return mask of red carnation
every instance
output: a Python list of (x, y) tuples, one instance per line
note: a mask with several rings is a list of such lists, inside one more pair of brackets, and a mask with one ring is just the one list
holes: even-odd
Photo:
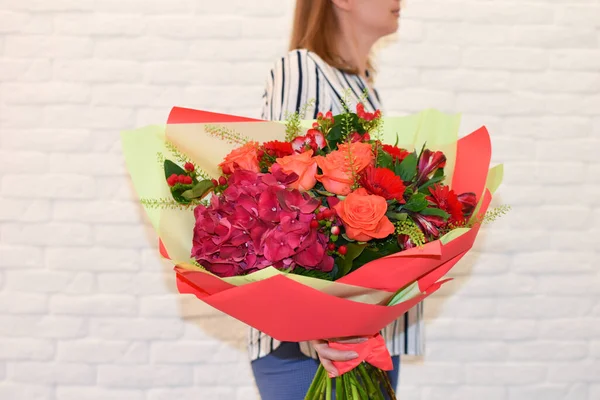
[(186, 162), (184, 166), (185, 170), (189, 172), (191, 172), (195, 170), (195, 168), (194, 164), (190, 162)]
[(357, 113), (356, 113), (359, 118), (369, 122), (380, 117), (381, 115), (381, 111), (377, 109), (374, 113), (366, 112), (364, 110), (364, 106), (362, 103), (358, 103), (356, 107)]
[(455, 192), (445, 185), (437, 184), (429, 188), (431, 195), (426, 197), (428, 201), (437, 207), (451, 215), (448, 222), (452, 223), (456, 223), (464, 219), (463, 210), (463, 205), (459, 200)]
[(384, 151), (389, 154), (393, 157), (394, 161), (401, 162), (410, 154), (410, 152), (404, 149), (402, 149), (398, 147), (386, 144), (382, 145)]
[(405, 190), (405, 186), (402, 180), (390, 170), (386, 168), (377, 168), (369, 165), (362, 173), (360, 179), (360, 183), (369, 193), (383, 197), (387, 200), (395, 199), (400, 202), (404, 203), (403, 195)]
[(275, 141), (271, 141), (263, 144), (263, 151), (270, 156), (276, 158), (281, 158), (293, 154), (292, 144), (288, 142)]

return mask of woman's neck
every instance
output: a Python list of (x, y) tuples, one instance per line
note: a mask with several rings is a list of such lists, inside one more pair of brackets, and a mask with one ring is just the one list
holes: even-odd
[(344, 18), (344, 15), (340, 13), (338, 16), (339, 32), (337, 40), (337, 49), (338, 54), (346, 64), (357, 70), (359, 75), (366, 79), (366, 72), (368, 68), (368, 62), (371, 49), (377, 39), (365, 34), (357, 34), (355, 27), (351, 22)]

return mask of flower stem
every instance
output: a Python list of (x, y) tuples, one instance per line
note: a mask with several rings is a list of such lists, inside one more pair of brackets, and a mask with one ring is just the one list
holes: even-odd
[(367, 388), (365, 388), (365, 382), (361, 382), (359, 379), (360, 375), (356, 368), (353, 372), (355, 375), (355, 386), (358, 392), (360, 400), (361, 399), (366, 399), (373, 400), (373, 398), (369, 396), (369, 394)]
[(345, 399), (344, 381), (344, 375), (343, 375), (336, 378), (336, 399)]
[(395, 394), (395, 392), (391, 385), (391, 383), (387, 374), (387, 373), (380, 369), (375, 367), (372, 367), (375, 371), (376, 374), (379, 374), (380, 379), (384, 386), (384, 388), (388, 395), (389, 399), (390, 400), (397, 400)]
[(311, 385), (308, 390), (304, 400), (319, 400), (321, 399), (320, 395), (322, 394), (323, 379), (324, 369), (322, 365), (320, 364), (314, 377)]
[[(352, 391), (352, 385), (350, 381), (351, 379), (349, 373), (346, 373), (337, 378), (343, 381), (345, 395), (346, 397), (340, 399), (346, 400), (347, 399), (351, 399)], [(336, 394), (336, 400), (337, 398), (337, 392)]]
[(352, 400), (361, 400), (361, 399), (358, 393), (357, 386), (354, 384), (351, 385), (352, 395)]
[(361, 363), (357, 368), (358, 372), (360, 375), (368, 393), (368, 398), (374, 400), (385, 400), (383, 394), (379, 385), (376, 385), (376, 382), (379, 382), (380, 378), (379, 374), (372, 375), (364, 363)]

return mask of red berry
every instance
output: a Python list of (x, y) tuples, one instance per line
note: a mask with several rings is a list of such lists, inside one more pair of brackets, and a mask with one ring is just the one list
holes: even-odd
[(339, 226), (333, 226), (331, 229), (332, 236), (333, 235), (338, 235), (340, 234), (340, 230)]
[(322, 212), (318, 212), (316, 216), (317, 220), (319, 220), (319, 221), (324, 219), (325, 217), (324, 218), (324, 213)]
[(185, 184), (186, 178), (187, 176), (182, 174), (177, 177), (177, 179), (178, 183)]
[(342, 255), (344, 255), (347, 253), (347, 249), (346, 246), (343, 245), (338, 248), (338, 252)]
[(227, 182), (226, 178), (224, 176), (220, 176), (218, 181), (221, 186), (225, 185)]
[(223, 173), (228, 175), (233, 173), (233, 172), (229, 166), (224, 166), (223, 165), (222, 170)]
[(316, 219), (312, 219), (314, 220), (311, 220), (310, 225), (311, 228), (315, 229), (319, 227), (319, 223)]
[(319, 120), (323, 118), (323, 116), (322, 112), (318, 112), (317, 117), (318, 121)]
[(218, 182), (216, 179), (212, 179), (211, 181), (214, 187), (215, 185), (215, 187), (218, 186), (219, 183)]
[(369, 133), (367, 132), (363, 135), (362, 140), (365, 141), (369, 141), (371, 139)]
[(185, 170), (190, 172), (193, 171), (194, 171), (195, 167), (191, 162), (186, 162), (184, 166)]
[(185, 176), (185, 178), (184, 183), (189, 185), (193, 183), (193, 179), (189, 176)]
[(318, 129), (320, 125), (319, 124), (318, 122), (314, 122), (312, 125), (312, 128), (317, 129)]
[(335, 250), (335, 243), (331, 242), (327, 245), (328, 250), (332, 251)]
[(177, 179), (178, 179), (176, 174), (173, 174), (167, 178), (167, 182), (169, 186), (173, 186), (177, 183)]
[(325, 209), (323, 212), (324, 218), (327, 219), (331, 218), (334, 214), (334, 211), (330, 209)]

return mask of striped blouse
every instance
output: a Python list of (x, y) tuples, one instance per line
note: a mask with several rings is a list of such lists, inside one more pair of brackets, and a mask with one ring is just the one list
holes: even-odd
[[(369, 86), (361, 76), (346, 73), (327, 64), (317, 55), (304, 49), (291, 51), (275, 62), (268, 77), (265, 91), (263, 95), (262, 120), (284, 120), (288, 114), (298, 111), (311, 100), (314, 104), (305, 115), (306, 119), (316, 119), (317, 113), (331, 111), (334, 115), (345, 112), (342, 104), (344, 98), (350, 108), (355, 106), (366, 93), (365, 110), (372, 112), (376, 109), (381, 109), (381, 103), (377, 91)], [(423, 303), (418, 305), (383, 329), (382, 334), (392, 355), (422, 355), (424, 350)], [(252, 361), (268, 354), (279, 346), (280, 342), (251, 327), (248, 334), (248, 353)], [(300, 347), (303, 354), (316, 359), (317, 355), (309, 342), (301, 342)]]

